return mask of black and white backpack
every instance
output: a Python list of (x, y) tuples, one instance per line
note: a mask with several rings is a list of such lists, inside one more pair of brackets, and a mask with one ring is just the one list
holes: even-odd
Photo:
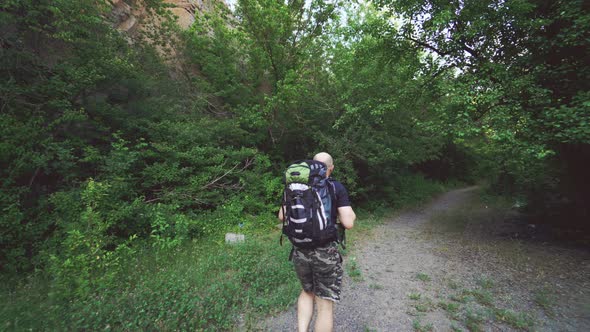
[(322, 162), (311, 160), (303, 160), (290, 165), (285, 172), (285, 186), (282, 205), (283, 213), (283, 224), (282, 233), (287, 236), (294, 246), (301, 248), (315, 248), (338, 240), (338, 232), (334, 216), (336, 210), (334, 206), (335, 202), (335, 190), (333, 185), (327, 177), (327, 166)]

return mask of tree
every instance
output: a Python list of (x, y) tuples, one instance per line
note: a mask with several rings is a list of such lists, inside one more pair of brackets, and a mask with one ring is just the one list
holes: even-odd
[[(500, 162), (497, 168), (499, 178), (508, 179), (512, 189), (530, 193), (557, 190), (575, 204), (580, 220), (588, 216), (589, 211), (580, 204), (590, 193), (579, 181), (588, 178), (579, 167), (587, 168), (590, 160), (590, 127), (587, 120), (590, 110), (588, 98), (590, 72), (589, 65), (589, 6), (583, 1), (435, 1), (384, 1), (376, 2), (392, 16), (403, 22), (400, 32), (393, 34), (392, 38), (411, 41), (415, 46), (436, 55), (439, 69), (458, 68), (456, 83), (451, 85), (448, 92), (452, 99), (449, 118), (464, 125), (456, 130), (457, 134), (463, 135), (468, 132), (481, 134)], [(569, 180), (576, 179), (578, 186)]]

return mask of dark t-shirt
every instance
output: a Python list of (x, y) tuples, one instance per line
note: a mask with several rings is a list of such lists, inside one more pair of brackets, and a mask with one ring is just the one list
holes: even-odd
[(330, 183), (331, 181), (334, 185), (336, 200), (334, 205), (336, 208), (348, 206), (351, 206), (351, 204), (348, 193), (346, 189), (343, 184), (337, 181), (330, 178)]

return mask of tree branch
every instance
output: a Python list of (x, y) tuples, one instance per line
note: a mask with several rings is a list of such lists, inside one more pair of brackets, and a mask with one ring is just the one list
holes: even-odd
[(38, 166), (35, 171), (28, 184), (29, 187), (31, 187), (31, 185), (32, 185), (40, 170), (40, 169)]
[[(201, 185), (201, 189), (206, 189), (211, 187), (216, 183), (230, 174), (241, 164), (239, 163), (233, 167), (222, 175), (218, 177), (212, 181), (202, 186)], [(252, 163), (252, 159), (246, 159), (244, 167), (242, 167), (240, 171), (242, 171), (249, 167)]]
[(427, 43), (416, 39), (410, 36), (404, 36), (404, 38), (413, 42), (416, 44), (428, 49), (429, 49), (442, 56), (446, 56), (450, 54), (447, 52), (445, 52)]

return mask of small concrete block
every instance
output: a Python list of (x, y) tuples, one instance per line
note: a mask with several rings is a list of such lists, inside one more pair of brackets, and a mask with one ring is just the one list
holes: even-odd
[(243, 242), (245, 241), (245, 235), (243, 234), (230, 233), (226, 233), (225, 236), (225, 242), (231, 244)]

